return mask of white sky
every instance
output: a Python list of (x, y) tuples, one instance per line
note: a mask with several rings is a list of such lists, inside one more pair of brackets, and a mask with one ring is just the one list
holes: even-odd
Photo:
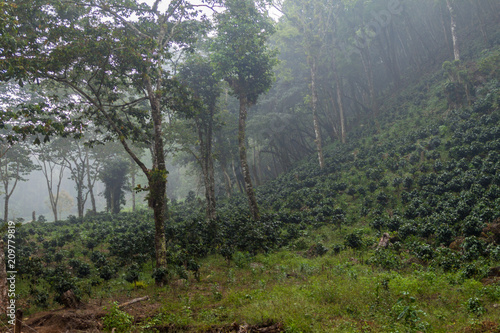
[[(274, 8), (270, 8), (269, 13), (270, 17), (277, 21), (282, 14), (279, 11)], [(165, 11), (171, 1), (169, 0), (162, 0), (159, 5), (158, 8), (159, 6), (160, 11)], [(200, 8), (206, 15), (210, 17), (212, 15), (212, 11), (210, 9), (206, 8)], [(139, 0), (140, 2), (145, 3), (146, 3), (151, 6), (156, 1), (154, 0)], [(193, 5), (202, 4), (202, 1), (198, 0), (192, 0), (191, 2)]]

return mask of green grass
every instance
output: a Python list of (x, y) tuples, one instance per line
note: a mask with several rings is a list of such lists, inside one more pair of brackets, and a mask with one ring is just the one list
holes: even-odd
[[(446, 273), (416, 264), (410, 264), (398, 271), (383, 270), (366, 263), (375, 251), (370, 249), (363, 252), (344, 251), (339, 255), (327, 254), (321, 257), (309, 259), (298, 253), (284, 250), (267, 255), (258, 255), (246, 268), (239, 268), (234, 265), (228, 266), (222, 258), (215, 256), (207, 258), (203, 265), (200, 283), (193, 280), (166, 288), (160, 299), (164, 305), (155, 320), (162, 325), (189, 326), (193, 329), (234, 322), (256, 324), (272, 321), (283, 323), (287, 332), (414, 332), (420, 331), (439, 332), (459, 331), (485, 321), (497, 322), (500, 318), (494, 307), (500, 295), (500, 286), (483, 286), (479, 281), (460, 278), (459, 272)], [(487, 312), (478, 314), (467, 309), (467, 302), (476, 297)]]

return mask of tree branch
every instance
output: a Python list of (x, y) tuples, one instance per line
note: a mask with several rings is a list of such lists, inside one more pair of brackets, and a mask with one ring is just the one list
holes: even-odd
[(53, 77), (47, 76), (56, 81), (64, 84), (70, 87), (76, 92), (86, 99), (98, 109), (105, 117), (110, 125), (118, 136), (121, 143), (127, 152), (136, 163), (141, 169), (148, 178), (150, 177), (149, 172), (150, 170), (146, 166), (137, 156), (131, 149), (127, 143), (125, 139), (125, 135), (123, 133), (118, 127), (111, 117), (104, 109), (103, 105), (99, 102), (95, 100), (91, 97), (82, 89), (71, 82), (57, 77)]

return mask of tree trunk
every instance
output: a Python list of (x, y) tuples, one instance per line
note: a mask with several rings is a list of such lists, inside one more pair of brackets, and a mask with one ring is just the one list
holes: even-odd
[(244, 193), (241, 182), (239, 175), (237, 174), (235, 164), (233, 159), (231, 163), (234, 179), (235, 177), (235, 182), (238, 187), (238, 189), (240, 193)]
[(370, 55), (369, 46), (368, 46), (360, 50), (361, 54), (361, 58), (363, 66), (368, 83), (372, 109), (373, 114), (374, 118), (378, 115), (378, 106), (375, 93), (373, 73), (373, 68)]
[(4, 242), (0, 237), (0, 314), (3, 315), (7, 313), (7, 308), (9, 303), (7, 278), (6, 265), (4, 247)]
[(88, 190), (90, 195), (92, 210), (92, 211), (95, 215), (97, 213), (96, 204), (94, 193), (93, 188), (94, 190), (94, 185), (92, 181), (91, 176), (90, 169), (89, 158), (87, 158), (87, 174), (88, 186)]
[(216, 219), (216, 208), (215, 191), (214, 180), (213, 167), (213, 163), (210, 167), (210, 161), (205, 161), (203, 169), (203, 178), (205, 190), (206, 205), (206, 217), (208, 220), (212, 220)]
[(201, 154), (201, 165), (205, 190), (206, 205), (206, 217), (208, 220), (212, 220), (216, 219), (216, 209), (215, 186), (214, 166), (213, 163), (212, 150), (213, 116), (214, 110), (212, 110), (210, 119), (208, 121), (207, 127), (203, 129), (201, 124), (197, 123)]
[(486, 30), (486, 26), (484, 21), (483, 16), (484, 11), (482, 9), (481, 1), (477, 0), (474, 2), (475, 7), (476, 7), (479, 23), (482, 35), (486, 45), (490, 46), (489, 38)]
[(5, 175), (5, 179), (3, 179), (5, 193), (4, 194), (4, 222), (6, 223), (8, 222), (9, 208), (9, 204), (10, 198), (12, 195), (17, 185), (19, 179), (20, 173), (20, 164), (18, 161), (16, 171), (16, 176), (11, 190), (9, 190), (9, 179), (7, 175), (9, 174), (8, 170), (6, 165)]
[(261, 151), (260, 149), (257, 155), (257, 174), (261, 182), (264, 181), (264, 176), (261, 169)]
[(84, 214), (84, 207), (83, 190), (82, 185), (83, 187), (83, 183), (79, 183), (81, 184), (77, 184), (77, 202), (78, 216), (79, 218), (83, 218)]
[(7, 223), (8, 221), (9, 202), (9, 197), (6, 193), (4, 200), (4, 222)]
[(8, 188), (9, 186), (9, 179), (6, 175), (8, 174), (8, 170), (6, 170), (5, 175), (3, 181), (2, 179), (5, 193), (4, 204), (4, 217), (3, 219), (6, 224), (8, 222), (9, 198), (8, 194), (9, 192)]
[(450, 38), (448, 34), (448, 31), (446, 27), (445, 20), (445, 12), (444, 7), (443, 9), (441, 5), (440, 13), (441, 23), (447, 47), (448, 52), (450, 52), (452, 51), (452, 47), (450, 44)]
[(247, 97), (241, 94), (240, 94), (239, 98), (240, 106), (239, 116), (238, 131), (238, 145), (240, 161), (241, 166), (243, 174), (245, 189), (249, 201), (250, 211), (252, 216), (255, 221), (259, 220), (260, 218), (259, 210), (256, 199), (251, 179), (251, 176), (247, 160), (247, 157), (245, 135), (247, 112), (247, 106), (248, 104)]
[[(166, 211), (167, 211), (165, 194), (166, 188), (166, 182), (161, 170), (157, 169), (151, 171), (151, 180), (149, 181), (150, 193), (149, 206), (153, 209), (155, 224), (155, 242), (156, 264), (156, 268), (161, 268), (166, 267), (167, 263), (166, 256), (166, 246), (165, 223)], [(164, 283), (160, 282), (161, 286)]]
[[(156, 263), (156, 268), (165, 268), (167, 264), (166, 237), (165, 230), (165, 220), (167, 212), (167, 203), (166, 192), (167, 174), (162, 129), (162, 118), (161, 113), (160, 98), (154, 90), (150, 81), (149, 76), (146, 79), (146, 87), (149, 97), (154, 128), (154, 161), (153, 169), (148, 174), (148, 183), (150, 188), (149, 199), (149, 206), (153, 209), (155, 224), (155, 241)], [(158, 281), (156, 284), (163, 285), (164, 281)]]
[(135, 178), (136, 174), (134, 166), (134, 163), (132, 163), (131, 172), (131, 179), (132, 185), (131, 183), (132, 199), (132, 211), (135, 212), (136, 210), (136, 194), (135, 189), (136, 185)]
[(451, 24), (451, 30), (453, 45), (454, 55), (454, 59), (457, 61), (461, 60), (460, 59), (460, 54), (457, 35), (456, 28), (456, 19), (454, 9), (450, 1), (451, 0), (446, 0), (447, 7), (450, 14)]
[(313, 123), (315, 135), (315, 140), (319, 162), (320, 168), (323, 169), (325, 165), (322, 148), (322, 144), (320, 127), (317, 112), (317, 108), (318, 100), (316, 86), (316, 60), (312, 57), (310, 58), (311, 82), (311, 98), (313, 118)]
[(217, 215), (216, 208), (215, 184), (215, 180), (213, 162), (213, 160), (214, 159), (210, 158), (210, 162), (208, 166), (208, 187), (207, 191), (209, 195), (209, 204), (207, 204), (207, 212), (208, 218), (212, 220), (216, 219)]
[(232, 189), (230, 176), (229, 175), (227, 171), (227, 168), (224, 161), (223, 163), (221, 160), (221, 167), (223, 172), (225, 183), (226, 194), (229, 199), (231, 196)]
[(256, 148), (254, 146), (253, 148), (253, 161), (252, 170), (253, 172), (256, 185), (259, 186), (260, 184), (260, 180), (258, 172), (256, 152)]
[(336, 83), (337, 101), (339, 106), (339, 111), (341, 130), (341, 140), (345, 145), (346, 139), (345, 121), (344, 116), (344, 108), (341, 88), (342, 90), (342, 81), (338, 74), (336, 62), (335, 58), (333, 56), (332, 61), (332, 72), (334, 79)]
[(205, 189), (206, 209), (206, 217), (208, 220), (212, 220), (216, 218), (216, 211), (215, 192), (214, 179), (213, 160), (211, 155), (206, 151), (210, 149), (207, 143), (203, 149), (202, 147), (202, 159), (201, 163), (202, 165), (203, 181)]

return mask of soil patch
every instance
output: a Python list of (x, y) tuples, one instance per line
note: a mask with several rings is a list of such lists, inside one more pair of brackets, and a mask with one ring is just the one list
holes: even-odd
[(233, 323), (229, 325), (219, 326), (214, 325), (210, 327), (202, 329), (198, 328), (185, 326), (181, 327), (172, 325), (159, 327), (154, 327), (158, 332), (163, 333), (185, 333), (189, 332), (208, 333), (275, 333), (284, 332), (282, 323), (267, 323), (259, 325), (253, 325)]
[(102, 325), (100, 319), (106, 314), (102, 308), (87, 307), (76, 309), (63, 309), (47, 312), (38, 313), (24, 322), (24, 327), (23, 332), (33, 331), (30, 328), (40, 333), (77, 332), (100, 332), (102, 329)]

